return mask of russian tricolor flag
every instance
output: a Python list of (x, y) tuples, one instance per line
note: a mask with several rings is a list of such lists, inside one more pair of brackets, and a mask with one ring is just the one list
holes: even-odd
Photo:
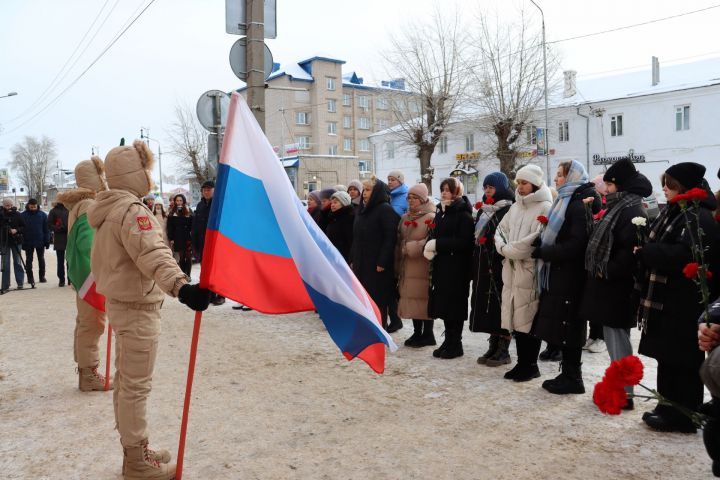
[(275, 314), (317, 310), (331, 337), (348, 359), (360, 358), (379, 374), (384, 371), (385, 345), (395, 352), (397, 348), (392, 339), (382, 328), (378, 309), (339, 253), (309, 215), (297, 196), (277, 156), (254, 118), (243, 97), (234, 91), (232, 96), (227, 125), (205, 243), (200, 283), (203, 287), (264, 313)]

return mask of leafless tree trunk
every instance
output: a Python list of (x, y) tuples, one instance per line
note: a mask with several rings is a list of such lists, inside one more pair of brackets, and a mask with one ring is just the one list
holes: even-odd
[(177, 157), (179, 162), (178, 172), (185, 177), (194, 177), (200, 185), (207, 180), (214, 179), (216, 173), (213, 165), (208, 161), (207, 152), (207, 133), (199, 123), (194, 112), (189, 106), (177, 104), (175, 108), (175, 119), (168, 134), (171, 140), (171, 153)]
[(385, 95), (390, 101), (398, 126), (396, 136), (402, 143), (414, 145), (420, 165), (421, 178), (431, 194), (433, 173), (430, 163), (432, 155), (465, 92), (468, 76), (464, 70), (466, 63), (464, 55), (467, 36), (458, 14), (450, 16), (441, 13), (439, 3), (429, 22), (409, 24), (399, 35), (391, 37), (392, 48), (383, 55), (389, 71), (393, 76), (404, 80), (406, 91), (389, 92)]
[[(501, 22), (497, 17), (490, 18), (482, 13), (478, 14), (472, 41), (472, 57), (476, 60), (470, 69), (473, 88), (469, 94), (470, 102), (478, 112), (477, 126), (493, 138), (495, 145), (495, 154), (500, 161), (500, 170), (512, 179), (518, 167), (519, 148), (528, 145), (523, 136), (544, 97), (544, 84), (542, 38), (540, 30), (531, 29), (526, 15), (520, 10), (515, 22)], [(556, 75), (559, 63), (555, 55), (548, 50), (548, 96), (557, 88)]]
[(22, 142), (14, 145), (11, 150), (12, 156), (10, 166), (16, 173), (21, 182), (28, 188), (30, 197), (42, 196), (45, 191), (50, 175), (55, 169), (57, 154), (55, 141), (43, 135), (39, 140), (32, 136), (26, 136)]

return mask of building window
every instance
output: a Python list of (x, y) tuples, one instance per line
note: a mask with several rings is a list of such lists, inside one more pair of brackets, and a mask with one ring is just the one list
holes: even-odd
[(364, 110), (368, 110), (370, 107), (370, 100), (368, 96), (360, 95), (362, 96), (358, 96), (358, 106)]
[(377, 122), (378, 127), (378, 131), (380, 131), (384, 130), (388, 128), (388, 121), (385, 119), (379, 119)]
[(328, 155), (337, 155), (337, 145), (329, 145), (328, 148)]
[(328, 122), (327, 125), (328, 134), (331, 135), (336, 135), (337, 133), (337, 122)]
[(298, 149), (305, 150), (311, 149), (310, 148), (310, 136), (297, 136), (295, 140), (298, 146)]
[(327, 111), (331, 113), (335, 113), (336, 111), (336, 100), (334, 99), (328, 99), (327, 102)]
[(362, 161), (358, 161), (358, 168), (360, 172), (368, 172), (369, 170), (369, 162), (364, 160), (360, 160)]
[(675, 111), (676, 131), (689, 130), (690, 109), (690, 105), (684, 105), (682, 106), (677, 106)]
[(370, 143), (368, 139), (360, 139), (359, 142), (359, 151), (364, 152), (369, 152), (370, 150)]
[(610, 133), (612, 137), (619, 136), (623, 136), (623, 115), (612, 115), (610, 125)]
[(343, 95), (343, 106), (351, 106), (351, 95), (346, 93), (344, 94)]
[(353, 142), (352, 138), (344, 138), (343, 143), (343, 147), (344, 151), (348, 151), (348, 152), (352, 151), (353, 147)]
[(559, 141), (561, 142), (565, 142), (569, 141), (569, 122), (567, 121), (563, 121), (559, 122)]
[(296, 112), (295, 115), (295, 120), (297, 125), (309, 125), (310, 123), (310, 114), (307, 112)]
[(386, 158), (389, 159), (394, 159), (395, 155), (395, 149), (394, 142), (387, 142), (386, 145)]
[(360, 117), (359, 120), (359, 124), (358, 129), (369, 130), (370, 128), (370, 119), (367, 117)]
[(383, 97), (378, 97), (376, 100), (376, 108), (380, 110), (387, 110), (388, 108), (388, 103), (387, 98)]
[(527, 128), (526, 133), (526, 140), (529, 145), (536, 145), (537, 143), (537, 129), (535, 125), (530, 124)]
[(447, 136), (441, 136), (441, 137), (438, 143), (439, 149), (439, 153), (443, 154), (447, 153)]
[(474, 151), (474, 134), (469, 134), (465, 136), (465, 151), (468, 152)]
[(350, 116), (344, 116), (343, 119), (343, 128), (352, 128), (352, 117)]
[(326, 77), (326, 86), (327, 90), (333, 91), (336, 89), (335, 86), (335, 78), (330, 77)]

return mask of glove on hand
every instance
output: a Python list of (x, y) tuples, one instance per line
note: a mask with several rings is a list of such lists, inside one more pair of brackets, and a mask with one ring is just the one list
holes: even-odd
[(538, 247), (534, 248), (531, 254), (531, 258), (536, 259), (542, 258), (542, 251), (541, 247), (537, 246)]
[(533, 241), (531, 244), (532, 247), (537, 247), (541, 246), (541, 239), (539, 235), (533, 240)]
[(193, 310), (198, 311), (203, 311), (207, 309), (209, 305), (211, 292), (209, 290), (199, 287), (199, 284), (190, 285), (189, 283), (181, 287), (178, 293), (178, 298), (180, 302), (186, 305)]
[(430, 261), (432, 261), (434, 257), (436, 254), (436, 239), (432, 239), (426, 242), (423, 253), (424, 257)]

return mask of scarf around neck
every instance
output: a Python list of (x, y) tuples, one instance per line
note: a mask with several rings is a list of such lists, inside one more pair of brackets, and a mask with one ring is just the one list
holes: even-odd
[(478, 239), (485, 233), (486, 226), (498, 211), (514, 203), (510, 200), (500, 200), (491, 205), (485, 204), (481, 207), (481, 213), (478, 218), (475, 228), (475, 238)]

